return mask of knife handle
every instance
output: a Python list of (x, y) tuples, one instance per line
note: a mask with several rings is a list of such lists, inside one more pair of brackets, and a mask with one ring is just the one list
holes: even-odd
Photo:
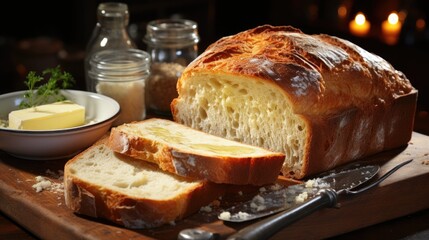
[(330, 189), (323, 190), (313, 198), (306, 202), (296, 207), (283, 212), (277, 214), (255, 223), (248, 226), (242, 229), (236, 233), (227, 238), (227, 240), (256, 240), (267, 239), (272, 236), (286, 226), (298, 220), (299, 219), (325, 207), (331, 207), (337, 204), (337, 194), (334, 190)]

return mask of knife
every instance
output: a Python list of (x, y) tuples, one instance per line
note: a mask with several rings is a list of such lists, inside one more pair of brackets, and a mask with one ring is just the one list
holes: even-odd
[(337, 203), (338, 194), (357, 194), (367, 190), (375, 186), (401, 167), (411, 162), (413, 160), (408, 160), (398, 165), (382, 176), (375, 182), (361, 189), (354, 191), (353, 189), (366, 182), (374, 176), (376, 175), (379, 170), (379, 166), (367, 166), (332, 174), (324, 177), (324, 180), (330, 183), (330, 187), (319, 190), (315, 196), (307, 201), (292, 208), (286, 211), (281, 212), (244, 228), (227, 238), (229, 240), (245, 239), (249, 240), (256, 239), (267, 239), (286, 226), (305, 216), (325, 207), (334, 207)]
[[(359, 186), (365, 183), (377, 174), (380, 168), (379, 166), (362, 166), (359, 164), (352, 168), (343, 168), (340, 172), (332, 171), (319, 179), (315, 179), (320, 183), (315, 186), (309, 187), (304, 184), (290, 186), (285, 189), (271, 190), (261, 196), (270, 200), (267, 205), (272, 209), (263, 209), (258, 212), (254, 210), (246, 212), (252, 204), (244, 203), (235, 206), (236, 209), (241, 209), (242, 213), (238, 217), (233, 215), (226, 219), (222, 219), (222, 212), (218, 217), (224, 221), (239, 222), (247, 221), (269, 215), (273, 215), (242, 229), (228, 238), (229, 240), (236, 239), (267, 239), (286, 226), (316, 211), (325, 207), (334, 207), (337, 203), (338, 194), (357, 194), (372, 188), (377, 185), (400, 168), (414, 160), (412, 159), (397, 165), (375, 181), (370, 184), (355, 190)], [(217, 239), (220, 237), (217, 233), (213, 233), (202, 229), (192, 228), (183, 230), (178, 234), (178, 239), (192, 239), (197, 240)], [(295, 197), (303, 193), (305, 188), (309, 196), (301, 202), (291, 201), (292, 198), (285, 198), (285, 192), (291, 194), (293, 192)], [(237, 211), (232, 208), (225, 211)]]

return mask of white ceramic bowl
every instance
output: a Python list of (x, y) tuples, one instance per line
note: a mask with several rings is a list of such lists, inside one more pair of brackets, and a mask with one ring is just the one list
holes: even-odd
[[(85, 107), (86, 113), (86, 124), (82, 126), (58, 130), (19, 130), (0, 127), (0, 149), (14, 156), (21, 158), (35, 160), (51, 160), (71, 157), (92, 144), (109, 131), (113, 122), (118, 116), (120, 112), (120, 106), (114, 99), (100, 94), (90, 92), (74, 90), (63, 90), (62, 93), (68, 99)], [(19, 91), (0, 95), (0, 119), (7, 120), (10, 111), (17, 110), (20, 103), (23, 99), (24, 91)]]

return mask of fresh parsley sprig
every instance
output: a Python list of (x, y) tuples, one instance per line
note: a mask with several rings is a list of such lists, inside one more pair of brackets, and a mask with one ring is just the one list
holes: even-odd
[[(38, 75), (34, 71), (30, 71), (27, 76), (25, 83), (28, 88), (24, 95), (24, 99), (19, 106), (22, 110), (22, 108), (27, 108), (49, 103), (53, 102), (62, 101), (66, 99), (60, 92), (61, 89), (66, 89), (72, 86), (75, 82), (73, 76), (69, 73), (65, 71), (61, 71), (60, 65), (54, 68), (48, 68), (42, 72), (42, 76)], [(40, 84), (48, 77), (49, 77), (47, 81), (43, 84)]]

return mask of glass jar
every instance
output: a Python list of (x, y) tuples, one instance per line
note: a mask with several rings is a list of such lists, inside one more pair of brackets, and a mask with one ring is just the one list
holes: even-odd
[(152, 21), (148, 23), (144, 40), (147, 46), (147, 51), (151, 57), (151, 74), (147, 82), (146, 89), (146, 102), (148, 109), (158, 114), (167, 115), (171, 115), (170, 102), (178, 96), (176, 85), (179, 77), (186, 66), (198, 56), (198, 48), (199, 36), (196, 22), (190, 20), (180, 19), (162, 19)]
[(131, 39), (127, 30), (127, 27), (129, 23), (129, 13), (127, 4), (118, 2), (107, 2), (98, 4), (97, 13), (97, 22), (86, 48), (85, 63), (84, 65), (85, 69), (86, 87), (88, 91), (96, 92), (95, 91), (88, 75), (89, 64), (89, 60), (94, 53), (106, 49), (124, 49), (137, 48), (135, 43)]
[(119, 117), (113, 124), (115, 126), (125, 123), (141, 120), (146, 117), (145, 94), (145, 82), (149, 75), (150, 71), (150, 57), (147, 52), (137, 49), (125, 49), (121, 50), (105, 50), (95, 53), (91, 58), (89, 62), (90, 67), (88, 73), (90, 79), (96, 92), (110, 97), (114, 99), (120, 104), (121, 110)]

